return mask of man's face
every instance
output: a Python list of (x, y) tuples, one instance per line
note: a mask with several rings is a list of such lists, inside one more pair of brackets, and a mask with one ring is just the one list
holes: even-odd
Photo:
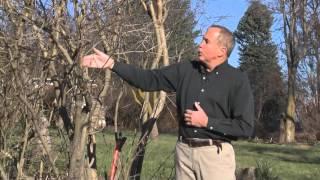
[(206, 64), (210, 63), (216, 60), (224, 59), (226, 56), (226, 47), (223, 46), (218, 43), (217, 38), (219, 34), (220, 30), (219, 28), (209, 28), (205, 35), (204, 34), (203, 39), (198, 49), (198, 56), (200, 61)]

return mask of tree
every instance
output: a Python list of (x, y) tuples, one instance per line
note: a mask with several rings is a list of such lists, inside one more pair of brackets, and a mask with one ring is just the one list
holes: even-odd
[(195, 30), (196, 21), (195, 20), (195, 15), (191, 8), (191, 0), (179, 0), (177, 1), (171, 1), (168, 5), (168, 10), (170, 11), (170, 15), (165, 22), (165, 26), (167, 27), (167, 31), (169, 35), (168, 40), (168, 48), (170, 60), (171, 58), (173, 62), (178, 62), (184, 60), (191, 60), (197, 57), (197, 46), (193, 40), (199, 35), (199, 32)]
[[(305, 30), (299, 33), (298, 36), (301, 40), (299, 40), (301, 45), (305, 46), (306, 52), (305, 56), (299, 64), (297, 71), (296, 93), (296, 111), (300, 126), (301, 125), (299, 130), (303, 130), (301, 135), (299, 137), (307, 138), (306, 140), (315, 140), (315, 135), (319, 132), (320, 102), (319, 104), (320, 90), (320, 48), (319, 44), (320, 36), (320, 23), (319, 19), (320, 9), (320, 0), (308, 0), (303, 8), (297, 12), (300, 21), (299, 26), (304, 25)], [(301, 138), (298, 140), (302, 140)]]
[(240, 68), (247, 72), (250, 80), (254, 96), (255, 102), (256, 130), (256, 135), (265, 135), (269, 132), (275, 131), (277, 128), (282, 107), (283, 87), (281, 74), (277, 59), (277, 46), (272, 41), (270, 29), (273, 22), (273, 18), (269, 9), (259, 1), (252, 1), (245, 14), (241, 19), (235, 32), (236, 40), (239, 44)]
[(284, 53), (286, 57), (288, 73), (288, 80), (287, 105), (285, 113), (285, 117), (282, 119), (281, 124), (279, 141), (283, 143), (291, 143), (295, 141), (295, 133), (296, 111), (296, 84), (298, 68), (301, 61), (305, 59), (307, 53), (308, 35), (310, 32), (311, 28), (306, 20), (306, 16), (307, 0), (289, 0), (291, 1), (283, 0), (278, 0), (279, 8), (279, 12), (281, 13), (282, 17), (283, 26), (282, 27), (283, 35), (285, 44)]

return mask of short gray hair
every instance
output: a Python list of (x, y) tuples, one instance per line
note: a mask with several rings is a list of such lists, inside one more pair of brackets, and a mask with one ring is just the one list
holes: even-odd
[(219, 25), (212, 24), (209, 28), (216, 28), (220, 29), (220, 34), (217, 39), (218, 39), (218, 43), (219, 43), (226, 47), (227, 49), (227, 56), (229, 57), (235, 45), (235, 39), (232, 32), (227, 28), (223, 26)]

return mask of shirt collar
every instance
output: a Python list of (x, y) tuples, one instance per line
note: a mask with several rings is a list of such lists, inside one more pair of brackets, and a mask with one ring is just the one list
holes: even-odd
[(228, 65), (228, 60), (225, 60), (222, 64), (218, 65), (213, 71), (224, 71)]
[(219, 65), (215, 67), (216, 68), (212, 70), (214, 71), (208, 72), (207, 73), (206, 69), (205, 65), (200, 62), (200, 67), (199, 65), (200, 71), (202, 74), (209, 74), (213, 72), (219, 72), (223, 71), (222, 72), (227, 68), (228, 64), (228, 60), (225, 60), (224, 62)]

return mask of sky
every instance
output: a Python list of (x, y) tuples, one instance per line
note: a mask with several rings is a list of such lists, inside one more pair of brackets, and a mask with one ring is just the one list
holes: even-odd
[[(248, 0), (196, 0), (192, 0), (192, 9), (196, 9), (197, 13), (197, 17), (198, 23), (195, 29), (200, 29), (203, 35), (205, 33), (207, 28), (212, 24), (216, 23), (222, 25), (226, 27), (232, 31), (235, 31), (240, 20), (242, 16), (243, 16), (249, 5)], [(238, 46), (236, 45), (229, 59), (229, 64), (235, 67), (239, 66)], [(197, 44), (201, 41), (202, 37), (196, 39)], [(203, 4), (199, 3), (202, 1), (205, 3)]]

